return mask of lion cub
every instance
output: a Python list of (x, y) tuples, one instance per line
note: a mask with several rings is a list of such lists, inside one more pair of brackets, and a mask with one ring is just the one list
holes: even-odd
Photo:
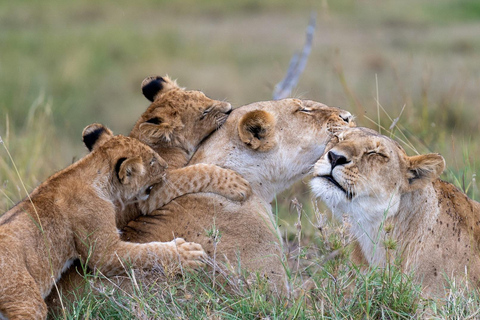
[(371, 265), (382, 266), (387, 263), (387, 251), (384, 245), (385, 240), (392, 239), (397, 243), (403, 270), (414, 271), (424, 287), (425, 293), (436, 295), (444, 293), (444, 275), (462, 278), (466, 276), (476, 285), (480, 284), (480, 258), (479, 254), (480, 226), (480, 203), (470, 199), (462, 192), (451, 184), (438, 179), (445, 167), (444, 158), (438, 154), (408, 156), (398, 143), (372, 130), (364, 128), (348, 129), (337, 135), (337, 143), (332, 143), (325, 154), (314, 167), (314, 177), (311, 182), (313, 192), (329, 206), (336, 217), (340, 219), (344, 213), (350, 220), (350, 231), (356, 239), (358, 247), (353, 253), (353, 257), (357, 262), (364, 261)]
[[(153, 76), (145, 78), (142, 82), (141, 89), (144, 97), (152, 103), (141, 115), (130, 132), (129, 136), (137, 139), (151, 147), (168, 163), (168, 180), (175, 181), (182, 178), (187, 184), (191, 172), (196, 172), (197, 178), (204, 170), (204, 180), (216, 179), (215, 175), (208, 176), (203, 165), (186, 166), (202, 141), (213, 132), (223, 125), (232, 110), (230, 103), (211, 99), (202, 92), (197, 90), (187, 90), (178, 86), (177, 82), (166, 76)], [(173, 195), (166, 197), (162, 194), (156, 195), (158, 190), (162, 193), (169, 192), (176, 193), (175, 189), (179, 183), (175, 183), (175, 188), (170, 184), (163, 184), (161, 189), (154, 189), (148, 203), (150, 207), (140, 210), (135, 206), (127, 206), (121, 216), (117, 221), (117, 228), (122, 229), (132, 220), (138, 217), (141, 212), (148, 213), (166, 204), (157, 199), (172, 199)], [(223, 189), (209, 190), (203, 191), (215, 193), (234, 201), (243, 201), (251, 194), (251, 188), (244, 179), (241, 184), (234, 186), (230, 184), (217, 184), (218, 188), (223, 185)], [(171, 169), (184, 168), (183, 172), (179, 171), (174, 175)], [(84, 140), (86, 145), (90, 149), (88, 142)]]
[[(200, 244), (188, 243), (180, 238), (167, 242), (153, 242), (142, 244), (121, 241), (116, 226), (116, 213), (120, 212), (119, 207), (138, 200), (147, 200), (154, 185), (161, 183), (167, 164), (160, 156), (149, 147), (132, 138), (113, 135), (110, 130), (97, 124), (85, 128), (84, 135), (92, 147), (92, 152), (77, 162), (52, 176), (34, 190), (28, 197), (0, 217), (0, 315), (9, 319), (41, 319), (46, 317), (48, 311), (43, 299), (47, 296), (56, 282), (76, 258), (80, 258), (84, 263), (108, 276), (120, 274), (124, 271), (124, 260), (136, 268), (151, 269), (158, 260), (174, 262), (180, 260), (185, 266), (196, 267), (202, 265), (200, 258), (205, 254)], [(202, 190), (201, 184), (207, 189), (216, 187), (213, 182), (200, 180), (191, 188)], [(213, 173), (224, 170), (210, 165)], [(192, 192), (188, 188), (178, 186), (187, 192)], [(190, 180), (196, 180), (194, 174)]]

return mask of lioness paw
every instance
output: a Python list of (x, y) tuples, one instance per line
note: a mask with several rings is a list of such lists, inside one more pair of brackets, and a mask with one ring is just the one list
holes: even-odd
[(170, 242), (174, 247), (175, 253), (180, 260), (182, 266), (189, 268), (197, 268), (205, 266), (202, 258), (206, 257), (206, 254), (201, 245), (197, 243), (191, 242), (187, 242), (182, 238), (176, 238)]

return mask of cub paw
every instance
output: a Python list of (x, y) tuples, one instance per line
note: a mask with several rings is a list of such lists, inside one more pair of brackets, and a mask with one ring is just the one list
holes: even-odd
[(239, 174), (234, 171), (228, 170), (230, 173), (230, 180), (227, 186), (224, 196), (234, 201), (243, 201), (247, 199), (251, 194), (252, 190), (248, 181), (246, 180)]
[(178, 256), (183, 267), (191, 268), (194, 269), (202, 267), (206, 264), (201, 260), (207, 256), (201, 245), (193, 242), (187, 242), (182, 238), (176, 238), (170, 242), (173, 246), (177, 256)]

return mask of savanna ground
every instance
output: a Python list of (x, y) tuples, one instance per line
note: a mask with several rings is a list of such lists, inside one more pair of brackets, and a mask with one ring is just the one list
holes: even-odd
[[(226, 99), (236, 106), (271, 98), (274, 85), (282, 79), (293, 53), (301, 49), (310, 13), (317, 13), (317, 26), (309, 61), (293, 96), (307, 98), (347, 109), (357, 116), (357, 123), (396, 136), (403, 141), (408, 153), (439, 152), (446, 158), (448, 168), (443, 176), (476, 200), (480, 196), (476, 179), (480, 114), (480, 3), (476, 0), (387, 0), (320, 0), (312, 1), (268, 0), (98, 1), (23, 0), (0, 2), (0, 160), (0, 212), (4, 212), (53, 172), (66, 166), (85, 153), (80, 138), (82, 128), (93, 122), (102, 122), (118, 133), (126, 134), (148, 104), (139, 90), (141, 80), (149, 74), (168, 74), (188, 88), (202, 90), (214, 99)], [(273, 299), (261, 281), (240, 286), (235, 292), (227, 292), (207, 274), (167, 277), (159, 290), (140, 284), (133, 295), (90, 287), (89, 292), (66, 317), (70, 319), (82, 318), (216, 318), (274, 319), (315, 318), (353, 319), (386, 318), (480, 318), (480, 299), (477, 290), (452, 281), (441, 301), (426, 300), (409, 275), (399, 273), (393, 260), (392, 267), (361, 272), (349, 261), (347, 245), (349, 240), (341, 224), (327, 221), (328, 211), (312, 199), (304, 181), (279, 196), (274, 204), (286, 242), (285, 251), (290, 263), (291, 286), (298, 289), (295, 299)], [(299, 285), (310, 278), (313, 290), (302, 292)]]

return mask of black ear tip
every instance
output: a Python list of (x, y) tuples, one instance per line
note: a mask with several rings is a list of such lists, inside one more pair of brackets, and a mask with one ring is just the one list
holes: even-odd
[(101, 135), (106, 131), (105, 127), (101, 126), (96, 126), (84, 131), (83, 137), (83, 141), (85, 145), (88, 149), (90, 151), (92, 151), (93, 147)]
[(163, 77), (157, 76), (153, 76), (155, 77), (147, 77), (147, 78), (143, 80), (142, 85), (141, 84), (143, 94), (149, 101), (153, 102), (157, 93), (163, 89), (163, 83), (166, 82)]

